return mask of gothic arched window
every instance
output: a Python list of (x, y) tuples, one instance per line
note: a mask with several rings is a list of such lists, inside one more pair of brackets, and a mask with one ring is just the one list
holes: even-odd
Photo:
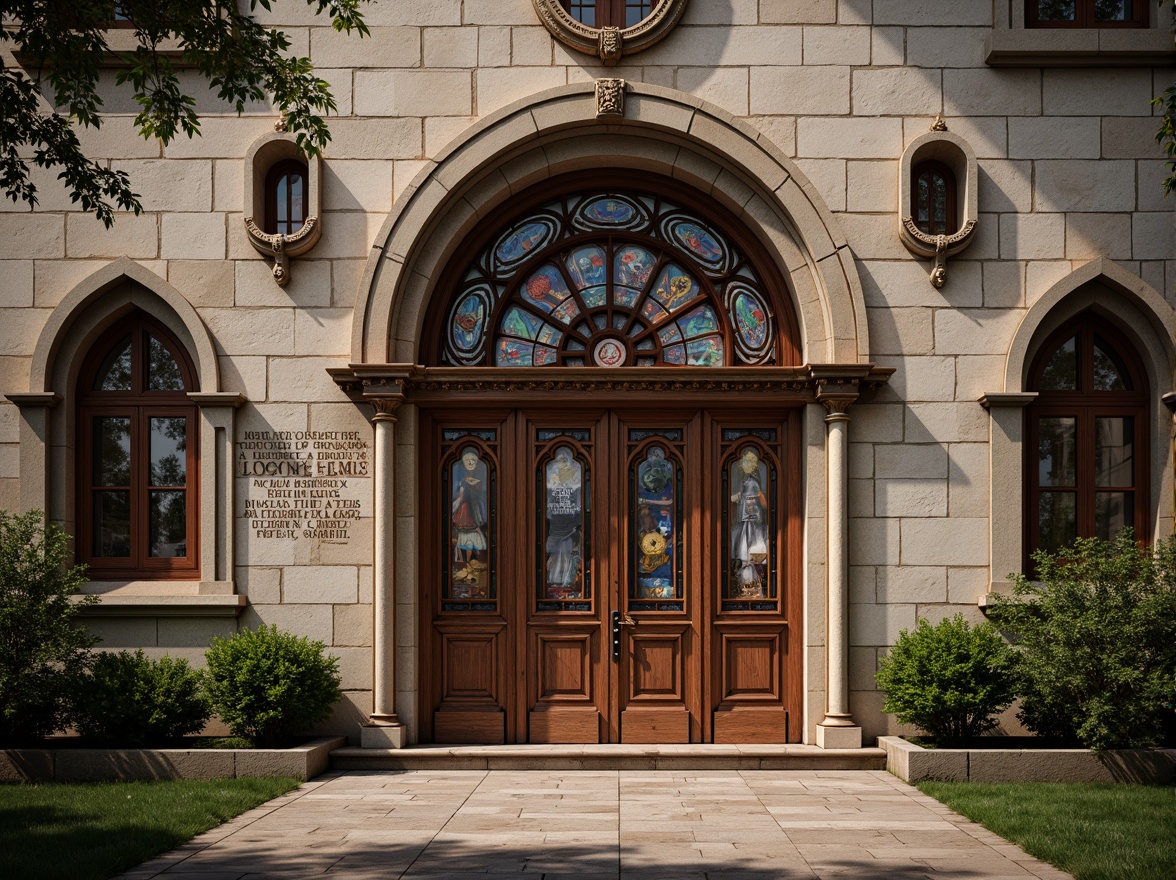
[(182, 346), (168, 331), (138, 311), (108, 330), (92, 347), (79, 375), (77, 424), (78, 560), (89, 565), (92, 579), (159, 579), (199, 577), (197, 494), (197, 410), (186, 394), (197, 389), (194, 371)]
[(711, 213), (689, 208), (674, 198), (636, 190), (602, 189), (580, 191), (547, 200), (503, 227), (467, 265), (448, 306), (440, 362), (455, 366), (754, 366), (794, 363), (794, 351), (775, 311), (762, 275), (728, 230), (720, 230)]
[(1111, 538), (1123, 527), (1133, 527), (1138, 535), (1146, 530), (1148, 434), (1146, 376), (1129, 343), (1103, 319), (1086, 312), (1062, 326), (1042, 345), (1030, 373), (1030, 389), (1039, 394), (1027, 410), (1027, 442), (1026, 449), (1028, 548), (1055, 551), (1079, 537)]

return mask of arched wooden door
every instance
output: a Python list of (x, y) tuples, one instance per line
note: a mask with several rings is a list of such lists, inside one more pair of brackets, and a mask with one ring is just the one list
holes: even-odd
[(645, 180), (626, 189), (594, 190), (585, 177), (521, 200), (518, 217), (475, 243), (449, 267), (430, 326), (443, 328), (427, 358), (431, 366), (408, 398), (421, 406), (422, 665), (422, 736), (440, 742), (666, 742), (799, 740), (801, 702), (799, 404), (805, 400), (798, 377), (795, 325), (779, 278), (735, 219), (713, 205), (687, 207), (682, 190)]

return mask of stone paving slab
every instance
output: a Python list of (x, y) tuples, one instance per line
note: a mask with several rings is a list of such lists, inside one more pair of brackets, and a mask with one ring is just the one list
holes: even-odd
[(1027, 855), (1018, 847), (967, 820), (884, 771), (722, 770), (431, 770), (335, 772), (319, 778), (190, 841), (182, 847), (120, 875), (116, 880), (547, 880), (1065, 880), (1070, 876)]

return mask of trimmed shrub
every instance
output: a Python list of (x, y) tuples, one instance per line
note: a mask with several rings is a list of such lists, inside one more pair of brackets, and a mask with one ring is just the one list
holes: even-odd
[(877, 685), (886, 695), (883, 711), (894, 714), (900, 722), (918, 727), (941, 744), (963, 743), (995, 728), (997, 722), (993, 716), (1008, 706), (1016, 695), (1016, 654), (989, 623), (970, 626), (960, 613), (933, 626), (925, 619), (919, 620), (916, 629), (910, 632), (903, 630), (894, 646), (882, 661), (876, 676)]
[(262, 747), (272, 747), (329, 717), (332, 705), (341, 697), (338, 658), (325, 656), (323, 643), (280, 631), (274, 626), (262, 626), (254, 632), (247, 629), (227, 638), (214, 638), (206, 654), (205, 687), (215, 710), (235, 735), (247, 737)]
[(1098, 750), (1152, 746), (1161, 738), (1176, 669), (1176, 535), (1163, 540), (1151, 551), (1138, 546), (1130, 529), (1125, 529), (1111, 542), (1083, 538), (1054, 554), (1034, 553), (1038, 582), (1013, 575), (1013, 596), (999, 597), (989, 616), (1012, 635), (1022, 654), (1024, 675), (1019, 716), (1025, 726), (1038, 734)]
[(75, 604), (69, 599), (87, 581), (85, 566), (66, 567), (69, 538), (56, 525), (44, 525), (43, 514), (37, 510), (19, 516), (0, 509), (0, 745), (24, 745), (35, 741), (67, 725), (68, 696), (88, 663), (89, 648), (99, 641), (80, 628), (79, 617), (82, 607), (97, 600), (90, 596)]
[(98, 654), (93, 660), (90, 671), (81, 681), (74, 698), (74, 723), (80, 735), (100, 745), (135, 747), (159, 746), (201, 729), (209, 718), (210, 708), (201, 688), (200, 675), (182, 659), (166, 657), (156, 660), (145, 657), (142, 651)]

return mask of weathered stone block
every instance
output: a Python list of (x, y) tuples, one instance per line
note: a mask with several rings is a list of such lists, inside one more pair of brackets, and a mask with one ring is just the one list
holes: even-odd
[(893, 159), (902, 152), (902, 120), (889, 118), (869, 119), (848, 118), (842, 119), (801, 118), (797, 122), (797, 154), (803, 157), (826, 158), (834, 157), (849, 158), (878, 158)]
[(1034, 193), (1037, 211), (1113, 212), (1133, 210), (1135, 205), (1135, 170), (1133, 162), (1126, 160), (1074, 160), (1070, 161), (1039, 161), (1035, 163)]
[(880, 646), (893, 645), (897, 640), (902, 630), (912, 630), (916, 624), (916, 606), (912, 604), (887, 603), (889, 604), (850, 604), (849, 609), (849, 643), (853, 646)]
[[(497, 68), (479, 69), (476, 74), (477, 98), (476, 114), (483, 116), (524, 97), (566, 83), (566, 74), (562, 68), (528, 67), (524, 68)], [(455, 111), (446, 115), (469, 115), (469, 108)]]
[(1009, 157), (1016, 159), (1096, 159), (1100, 157), (1101, 126), (1098, 117), (1067, 117), (1045, 116), (1041, 117), (1012, 117), (1008, 120), (1009, 130)]
[(870, 327), (871, 352), (875, 354), (904, 355), (930, 354), (933, 347), (932, 324), (932, 313), (930, 309), (907, 308), (889, 309), (867, 309)]
[(988, 439), (989, 420), (986, 411), (975, 401), (956, 403), (912, 403), (907, 409), (904, 436), (907, 442), (938, 442), (943, 443), (970, 442), (982, 442)]
[(803, 33), (803, 60), (805, 65), (866, 65), (870, 63), (871, 40), (870, 27), (833, 26), (831, 27), (805, 27)]
[(1035, 116), (1042, 112), (1040, 84), (1042, 74), (1037, 70), (986, 69), (948, 69), (943, 71), (944, 114), (967, 116)]
[(130, 176), (133, 189), (139, 195), (144, 211), (204, 212), (212, 209), (212, 177), (213, 163), (207, 159), (179, 161), (172, 159), (147, 159), (143, 160), (117, 161), (112, 163), (112, 170), (125, 172)]
[[(1131, 214), (1071, 213), (1066, 215), (1066, 258), (1083, 261), (1104, 257), (1117, 260), (1126, 260), (1132, 258)], [(1176, 246), (1172, 246), (1169, 253), (1176, 253)]]
[(760, 22), (767, 23), (803, 24), (815, 23), (834, 23), (837, 19), (837, 0), (760, 0)]
[(918, 566), (905, 565), (878, 567), (877, 594), (879, 603), (913, 603), (920, 604), (942, 602), (947, 598), (947, 570), (940, 566)]
[(942, 517), (947, 515), (948, 486), (946, 482), (940, 479), (905, 478), (889, 480), (878, 479), (874, 481), (875, 491), (875, 512), (877, 516), (900, 517)]
[(853, 75), (853, 108), (855, 114), (864, 116), (879, 115), (920, 115), (933, 116), (942, 109), (942, 92), (939, 72), (914, 68), (887, 68), (855, 71)]
[(359, 70), (354, 75), (354, 99), (355, 113), (361, 116), (396, 116), (469, 115), (472, 107), (472, 85), (470, 71)]
[(849, 559), (851, 565), (896, 565), (899, 561), (899, 520), (884, 518), (867, 519), (863, 518), (851, 518), (849, 528)]
[[(753, 67), (750, 76), (750, 109), (753, 114), (777, 114), (814, 116), (848, 114), (850, 110), (850, 68), (824, 66), (817, 68), (789, 67)], [(839, 120), (845, 124), (855, 120)], [(822, 155), (828, 156), (827, 148)]]
[(1084, 68), (1047, 69), (1042, 72), (1042, 90), (1045, 112), (1055, 115), (1096, 116), (1116, 116), (1135, 108), (1139, 116), (1150, 116), (1149, 100), (1152, 96), (1150, 71), (1144, 69)]
[(713, 68), (685, 67), (678, 70), (678, 88), (706, 101), (710, 102), (737, 116), (746, 116), (748, 112), (748, 70), (744, 68)]
[(902, 519), (901, 538), (902, 562), (909, 565), (953, 565), (957, 566), (984, 565), (988, 563), (988, 520), (976, 518), (946, 518), (942, 519)]
[(1132, 256), (1136, 259), (1160, 259), (1171, 260), (1176, 259), (1176, 212), (1164, 213), (1136, 213), (1132, 219)]
[(1058, 259), (1064, 257), (1065, 220), (1063, 214), (1001, 214), (999, 223), (1000, 255), (1001, 259), (1016, 259), (1039, 260)]
[(223, 260), (225, 256), (226, 240), (225, 214), (164, 213), (161, 217), (161, 236), (160, 257), (164, 259), (193, 260)]
[(948, 477), (948, 456), (944, 446), (937, 444), (905, 444), (903, 445), (880, 445), (875, 448), (875, 470), (877, 479)]
[[(130, 214), (119, 214), (113, 227), (107, 230), (102, 223), (90, 215), (71, 214), (66, 216), (68, 257), (98, 257), (114, 259), (120, 256), (127, 256), (133, 259), (154, 259), (158, 252), (158, 214), (144, 214), (137, 216)], [(41, 256), (39, 252), (32, 256)]]

